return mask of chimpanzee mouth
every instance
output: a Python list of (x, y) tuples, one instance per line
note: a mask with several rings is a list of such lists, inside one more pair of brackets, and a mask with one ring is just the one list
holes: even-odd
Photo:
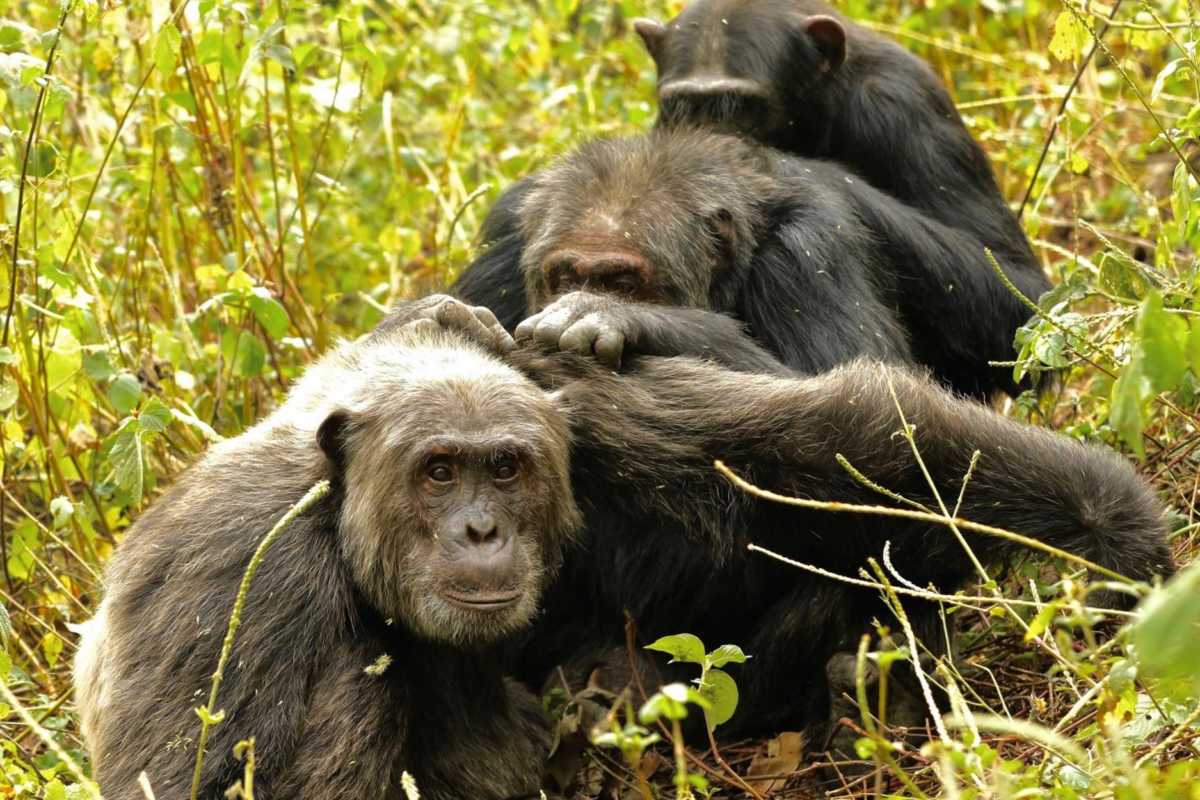
[(520, 591), (481, 592), (444, 591), (443, 596), (454, 605), (476, 611), (491, 611), (504, 609), (515, 604), (520, 601), (524, 593)]

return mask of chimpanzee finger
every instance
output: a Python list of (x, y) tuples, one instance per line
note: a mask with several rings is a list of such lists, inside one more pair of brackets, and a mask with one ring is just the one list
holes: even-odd
[(543, 313), (535, 328), (534, 337), (538, 343), (547, 348), (554, 349), (558, 347), (560, 338), (565, 330), (569, 327), (573, 316), (572, 311), (568, 308), (552, 307)]
[(543, 309), (543, 311), (533, 315), (522, 321), (515, 329), (513, 335), (516, 340), (520, 341), (533, 338), (538, 325), (546, 313)]
[(602, 325), (594, 344), (594, 351), (597, 359), (613, 369), (620, 369), (625, 340), (625, 334), (618, 328), (607, 325)]
[(593, 352), (594, 344), (602, 331), (602, 324), (599, 317), (594, 314), (589, 314), (571, 325), (558, 339), (559, 350), (576, 352), (582, 355), (591, 356)]
[(447, 300), (436, 307), (433, 312), (433, 319), (444, 327), (459, 331), (465, 334), (473, 340), (486, 345), (490, 345), (493, 338), (492, 332), (479, 320), (470, 307), (457, 300)]
[(492, 346), (502, 352), (507, 352), (515, 347), (515, 340), (500, 323), (492, 311), (484, 306), (472, 306), (471, 310), (475, 316), (488, 330), (492, 337)]

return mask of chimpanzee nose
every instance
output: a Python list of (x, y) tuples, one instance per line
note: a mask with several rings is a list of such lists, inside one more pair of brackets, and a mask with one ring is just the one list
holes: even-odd
[(503, 551), (511, 538), (504, 527), (500, 526), (493, 515), (485, 511), (477, 510), (460, 518), (450, 537), (454, 545), (474, 557), (489, 558)]
[(651, 269), (648, 261), (639, 255), (625, 252), (613, 251), (594, 253), (556, 253), (547, 258), (543, 267), (547, 285), (553, 290), (565, 291), (585, 286), (599, 289), (635, 293), (646, 286)]

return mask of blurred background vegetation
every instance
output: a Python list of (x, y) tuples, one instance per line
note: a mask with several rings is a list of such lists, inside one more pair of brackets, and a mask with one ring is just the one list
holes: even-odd
[[(487, 206), (503, 187), (588, 137), (645, 131), (653, 122), (653, 66), (629, 27), (634, 16), (672, 16), (681, 3), (598, 0), (236, 2), (232, 0), (0, 0), (0, 446), (4, 468), (0, 508), (0, 798), (87, 796), (71, 766), (88, 769), (72, 714), (69, 679), (74, 633), (98, 598), (106, 558), (140, 509), (211, 441), (237, 434), (263, 413), (311, 358), (336, 338), (368, 330), (393, 300), (441, 288), (464, 266)], [(1020, 338), (1023, 364), (1068, 368), (1063, 387), (1048, 399), (1026, 397), (1000, 411), (1126, 450), (1174, 508), (1176, 553), (1189, 562), (1198, 541), (1200, 301), (1197, 135), (1200, 131), (1199, 10), (1192, 0), (1089, 2), (1070, 0), (849, 0), (839, 8), (925, 57), (951, 88), (969, 128), (990, 154), (1006, 197), (1023, 209), (1023, 222), (1057, 288)], [(1148, 620), (1099, 645), (1072, 582), (1026, 567), (1004, 586), (1041, 607), (1014, 607), (1020, 625), (999, 605), (947, 608), (967, 637), (957, 672), (967, 719), (948, 741), (896, 748), (881, 734), (861, 751), (881, 768), (862, 781), (846, 777), (843, 793), (965, 797), (1199, 797), (1200, 587), (1194, 573), (1152, 600)], [(725, 754), (738, 770), (753, 760), (782, 775), (772, 789), (802, 797), (813, 774), (776, 741), (736, 747)], [(621, 766), (601, 750), (589, 764), (619, 777)], [(574, 792), (596, 797), (605, 786), (595, 771)], [(736, 794), (715, 770), (712, 791)], [(1059, 129), (1036, 171), (1054, 121)]]

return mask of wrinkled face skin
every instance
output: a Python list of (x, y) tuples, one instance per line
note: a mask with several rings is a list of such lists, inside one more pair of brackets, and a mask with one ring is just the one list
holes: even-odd
[(711, 308), (718, 285), (750, 260), (762, 222), (761, 206), (775, 188), (759, 150), (735, 139), (688, 130), (675, 130), (629, 139), (591, 142), (535, 177), (536, 183), (520, 210), (526, 245), (521, 261), (532, 314), (560, 295), (578, 290), (613, 293), (631, 301)]
[(822, 111), (797, 100), (841, 65), (845, 55), (845, 31), (840, 23), (827, 15), (806, 15), (793, 0), (692, 0), (677, 18), (666, 24), (642, 18), (633, 24), (657, 66), (660, 126), (697, 125), (724, 132), (740, 134), (777, 146), (785, 144), (819, 119), (807, 120), (806, 111), (820, 118)]
[[(387, 399), (362, 411), (335, 412), (321, 428), (322, 448), (340, 447), (345, 487), (341, 526), (342, 548), (359, 587), (382, 615), (426, 638), (459, 646), (481, 646), (510, 635), (532, 621), (542, 589), (561, 561), (561, 548), (579, 523), (570, 490), (566, 421), (541, 392), (511, 370), (492, 369), (490, 374), (433, 376), (437, 368)], [(464, 365), (447, 363), (444, 368), (451, 373)]]

